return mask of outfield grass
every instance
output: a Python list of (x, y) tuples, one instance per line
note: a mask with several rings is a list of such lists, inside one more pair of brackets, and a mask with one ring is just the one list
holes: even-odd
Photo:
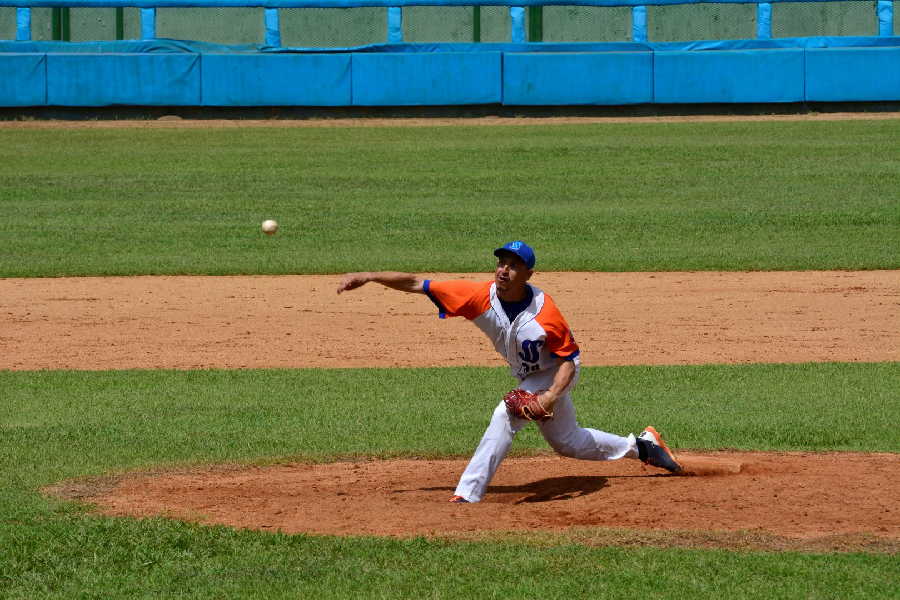
[[(485, 269), (484, 250), (512, 238), (525, 238), (537, 247), (541, 270), (621, 271), (863, 269), (900, 267), (900, 142), (900, 120), (875, 121), (630, 124), (591, 124), (556, 126), (405, 128), (297, 128), (0, 130), (0, 276), (143, 274), (326, 273), (383, 268), (416, 271), (479, 271)], [(282, 231), (269, 239), (258, 230), (265, 217), (280, 220)]]
[[(36, 490), (59, 480), (159, 466), (227, 462), (263, 464), (284, 459), (323, 461), (349, 456), (467, 456), (480, 436), (494, 401), (510, 384), (505, 369), (247, 370), (234, 371), (0, 372), (4, 402), (0, 407), (0, 557), (0, 597), (92, 597), (285, 598), (296, 597), (478, 597), (523, 598), (619, 597), (624, 593), (663, 598), (757, 598), (891, 598), (895, 592), (896, 556), (869, 554), (812, 554), (640, 548), (590, 548), (572, 543), (530, 548), (511, 541), (460, 542), (293, 536), (190, 525), (158, 519), (143, 521), (86, 516), (80, 506), (43, 497)], [(637, 431), (652, 420), (681, 448), (900, 451), (899, 363), (586, 368), (576, 395), (581, 422), (617, 432)], [(527, 454), (546, 448), (534, 427), (517, 436), (514, 452)], [(459, 412), (445, 410), (444, 393), (454, 395)]]

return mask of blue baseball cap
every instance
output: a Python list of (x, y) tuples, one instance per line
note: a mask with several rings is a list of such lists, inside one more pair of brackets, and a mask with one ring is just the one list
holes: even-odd
[(521, 258), (529, 269), (533, 269), (536, 261), (535, 253), (532, 248), (522, 241), (512, 241), (499, 248), (494, 251), (494, 255), (499, 257), (504, 252), (509, 252), (514, 254)]

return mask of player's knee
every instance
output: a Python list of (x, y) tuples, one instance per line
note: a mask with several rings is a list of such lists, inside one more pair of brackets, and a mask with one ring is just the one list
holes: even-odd
[(578, 453), (578, 449), (577, 445), (572, 438), (565, 438), (563, 439), (549, 439), (547, 440), (553, 450), (560, 455), (567, 457), (576, 457)]

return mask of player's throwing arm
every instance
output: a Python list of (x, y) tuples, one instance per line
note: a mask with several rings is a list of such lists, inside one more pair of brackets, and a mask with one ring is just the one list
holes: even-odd
[(349, 273), (344, 276), (337, 289), (337, 294), (356, 289), (370, 282), (379, 283), (389, 288), (411, 293), (424, 293), (423, 286), (423, 280), (414, 274), (397, 272), (359, 272), (355, 273)]

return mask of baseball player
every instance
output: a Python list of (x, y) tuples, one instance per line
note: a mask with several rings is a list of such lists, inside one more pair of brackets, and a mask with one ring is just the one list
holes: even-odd
[(562, 456), (597, 461), (633, 458), (674, 473), (680, 472), (682, 468), (657, 431), (650, 425), (638, 436), (631, 434), (625, 437), (579, 426), (571, 395), (580, 373), (579, 348), (567, 323), (550, 296), (529, 282), (536, 261), (533, 248), (521, 241), (512, 241), (496, 249), (497, 262), (493, 281), (429, 281), (413, 274), (393, 272), (353, 273), (345, 275), (337, 290), (339, 294), (373, 281), (400, 291), (427, 295), (438, 308), (440, 317), (461, 316), (471, 321), (488, 336), (499, 353), (509, 364), (513, 376), (519, 380), (516, 393), (531, 397), (530, 404), (523, 409), (502, 400), (494, 411), (488, 427), (459, 481), (451, 502), (472, 503), (482, 499), (492, 478), (508, 451), (517, 432), (533, 420), (550, 446)]

